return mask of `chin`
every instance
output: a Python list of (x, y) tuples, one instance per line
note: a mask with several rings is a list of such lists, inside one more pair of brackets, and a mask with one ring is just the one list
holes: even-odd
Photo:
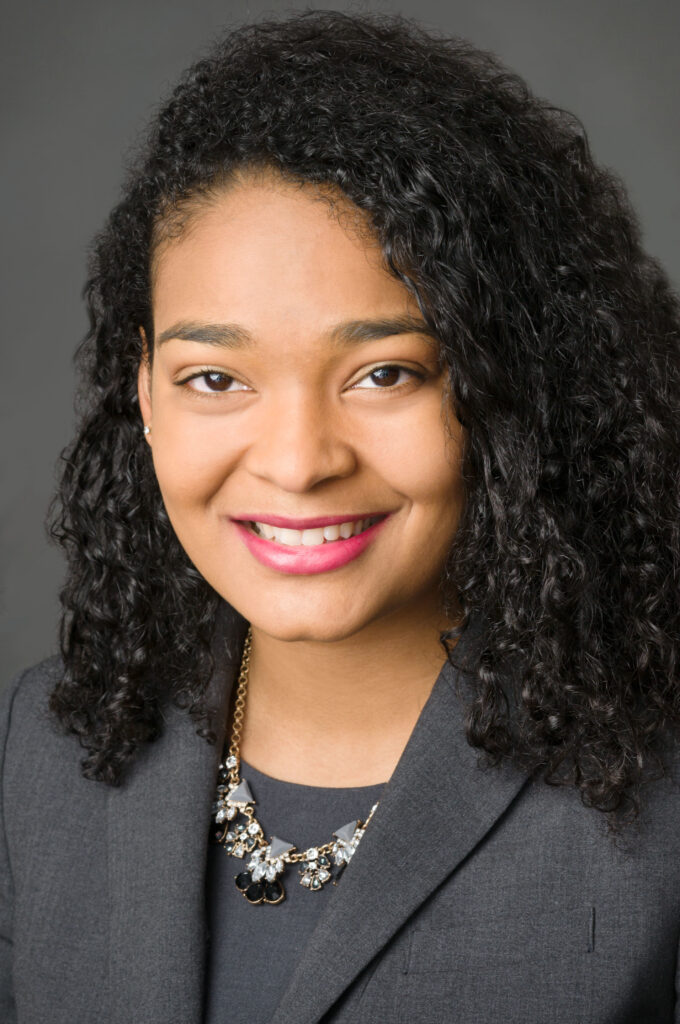
[(338, 608), (336, 602), (334, 607), (326, 608), (321, 602), (317, 602), (313, 608), (306, 607), (304, 602), (301, 607), (278, 607), (270, 602), (263, 601), (255, 603), (251, 601), (240, 602), (225, 598), (249, 621), (255, 630), (259, 630), (271, 637), (281, 641), (292, 642), (314, 642), (331, 643), (344, 640), (354, 635), (370, 625), (376, 618), (375, 612), (362, 614), (356, 606), (347, 610), (344, 615)]

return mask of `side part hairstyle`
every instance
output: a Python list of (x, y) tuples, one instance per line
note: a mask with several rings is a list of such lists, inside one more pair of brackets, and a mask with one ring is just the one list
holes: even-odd
[(248, 170), (274, 170), (286, 179), (338, 191), (360, 209), (380, 242), (387, 268), (410, 289), (439, 340), (453, 406), (466, 431), (462, 465), (467, 503), (440, 582), (445, 609), (460, 601), (465, 620), (441, 636), (448, 658), (473, 612), (484, 615), (489, 630), (474, 667), (467, 699), (469, 741), (494, 762), (507, 758), (554, 784), (576, 786), (584, 803), (626, 821), (639, 810), (641, 783), (664, 772), (665, 752), (679, 727), (680, 395), (679, 304), (661, 267), (642, 250), (638, 228), (620, 181), (594, 162), (578, 119), (537, 98), (494, 57), (457, 38), (439, 38), (404, 17), (310, 11), (280, 20), (263, 21), (230, 31), (187, 71), (155, 118), (128, 173), (122, 196), (95, 242), (85, 291), (91, 328), (77, 351), (82, 373), (79, 431), (64, 455), (60, 489), (51, 507), (50, 530), (69, 555), (60, 635), (65, 674), (51, 695), (51, 710), (88, 752), (82, 763), (85, 777), (117, 785), (139, 747), (160, 735), (163, 705), (171, 702), (190, 713), (200, 736), (215, 742), (205, 692), (213, 665), (210, 642), (221, 599), (189, 562), (168, 521), (143, 433), (136, 388), (142, 325), (154, 353), (150, 282), (155, 247), (180, 233), (193, 207)]

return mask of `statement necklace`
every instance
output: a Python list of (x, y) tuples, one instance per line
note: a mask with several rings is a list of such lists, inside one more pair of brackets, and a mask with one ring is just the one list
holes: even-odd
[(335, 885), (352, 857), (379, 803), (374, 804), (365, 822), (357, 820), (348, 823), (332, 833), (334, 839), (320, 846), (297, 852), (295, 845), (273, 835), (267, 843), (263, 829), (255, 815), (255, 800), (246, 779), (241, 778), (239, 749), (245, 706), (252, 638), (250, 626), (246, 635), (237, 688), (231, 735), (225, 743), (223, 758), (219, 766), (216, 796), (212, 811), (211, 840), (222, 846), (227, 854), (242, 859), (248, 858), (246, 868), (234, 877), (236, 886), (250, 904), (278, 904), (286, 898), (281, 877), (288, 866), (299, 864), (300, 884), (312, 891), (320, 891), (330, 880)]

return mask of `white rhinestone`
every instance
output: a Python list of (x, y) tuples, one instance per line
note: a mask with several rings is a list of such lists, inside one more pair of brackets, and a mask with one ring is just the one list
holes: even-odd
[(216, 823), (220, 823), (225, 820), (228, 816), (228, 811), (224, 808), (220, 808), (217, 812), (215, 817)]
[(266, 873), (267, 869), (267, 865), (264, 863), (260, 863), (252, 870), (252, 877), (253, 881), (258, 881), (264, 877)]
[(276, 878), (277, 872), (275, 864), (269, 864), (266, 868), (266, 877), (267, 881), (272, 881)]
[(301, 884), (307, 887), (311, 886), (311, 875), (307, 874), (304, 874), (301, 879)]
[(248, 826), (247, 830), (250, 835), (256, 835), (259, 831), (259, 825), (255, 822), (251, 822)]
[(237, 760), (234, 755), (230, 755), (226, 760), (225, 764), (227, 768), (231, 768), (237, 766)]
[(236, 807), (229, 806), (226, 812), (226, 817), (230, 820), (234, 819), (237, 815), (238, 812)]
[(321, 882), (327, 882), (331, 877), (331, 873), (325, 869), (321, 869), (319, 872), (319, 878)]
[(306, 851), (306, 859), (312, 861), (318, 859), (318, 848), (311, 848)]

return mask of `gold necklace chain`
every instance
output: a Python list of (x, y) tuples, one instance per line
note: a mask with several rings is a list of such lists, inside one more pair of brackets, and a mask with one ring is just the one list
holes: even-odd
[[(334, 833), (335, 839), (319, 846), (296, 852), (295, 846), (273, 836), (268, 844), (255, 814), (255, 802), (247, 782), (240, 775), (240, 743), (244, 718), (252, 643), (252, 629), (248, 627), (240, 667), (233, 713), (231, 733), (219, 771), (216, 799), (213, 808), (213, 840), (222, 845), (227, 853), (240, 858), (250, 855), (249, 869), (234, 877), (237, 887), (250, 903), (279, 903), (286, 897), (280, 877), (286, 864), (301, 864), (301, 884), (313, 891), (320, 890), (330, 879), (335, 884), (348, 864), (379, 804), (374, 804), (365, 822), (359, 820), (349, 823)], [(331, 857), (340, 869), (332, 879)], [(231, 824), (240, 814), (246, 822)]]

